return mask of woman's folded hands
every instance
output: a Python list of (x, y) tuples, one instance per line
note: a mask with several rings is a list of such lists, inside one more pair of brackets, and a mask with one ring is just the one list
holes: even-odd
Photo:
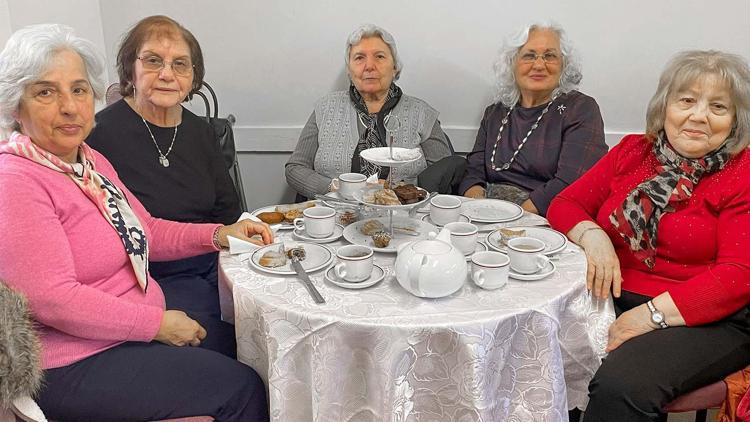
[(174, 310), (166, 310), (163, 314), (161, 324), (154, 340), (173, 346), (183, 346), (187, 345), (194, 346), (198, 346), (207, 334), (206, 330), (196, 321), (187, 316), (184, 311)]

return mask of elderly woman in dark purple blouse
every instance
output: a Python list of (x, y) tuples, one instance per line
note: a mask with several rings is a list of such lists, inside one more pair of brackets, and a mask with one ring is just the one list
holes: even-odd
[(506, 44), (496, 65), (499, 91), (495, 103), (489, 106), (485, 111), (472, 152), (468, 156), (469, 165), (459, 190), (466, 197), (503, 199), (520, 204), (525, 210), (536, 214), (545, 215), (550, 202), (556, 195), (585, 172), (607, 152), (599, 107), (594, 99), (575, 90), (582, 77), (579, 64), (562, 28), (556, 25), (528, 25)]

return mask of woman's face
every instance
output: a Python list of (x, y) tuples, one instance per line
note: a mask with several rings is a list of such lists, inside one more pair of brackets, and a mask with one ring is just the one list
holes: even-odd
[(92, 129), (94, 121), (94, 102), (93, 89), (89, 83), (84, 63), (78, 54), (69, 50), (64, 50), (52, 57), (47, 69), (37, 81), (33, 82), (26, 87), (19, 105), (17, 119), (20, 124), (22, 133), (30, 137), (36, 145), (70, 163), (76, 162), (78, 149)]
[(562, 63), (562, 56), (559, 39), (555, 32), (548, 30), (532, 30), (529, 35), (527, 42), (521, 47), (516, 58), (514, 73), (515, 78), (522, 97), (526, 98), (530, 97), (547, 99), (559, 85)]
[(379, 36), (364, 38), (357, 44), (352, 46), (349, 54), (348, 73), (355, 87), (363, 97), (368, 98), (376, 97), (379, 99), (385, 96), (395, 76), (395, 63), (389, 47)]
[[(158, 36), (149, 38), (140, 48), (134, 66), (135, 101), (140, 104), (147, 104), (159, 108), (171, 108), (181, 103), (187, 96), (192, 88), (193, 78), (193, 71), (189, 45), (181, 37)], [(181, 69), (183, 74), (179, 74)]]
[(710, 75), (699, 80), (684, 89), (670, 95), (666, 110), (664, 129), (671, 146), (682, 156), (688, 158), (700, 158), (719, 148), (730, 135), (735, 120), (735, 107), (732, 100), (730, 91), (726, 83), (716, 76)]

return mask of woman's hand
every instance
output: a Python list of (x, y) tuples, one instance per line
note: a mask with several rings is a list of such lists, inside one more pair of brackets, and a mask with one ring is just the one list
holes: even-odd
[(187, 345), (194, 346), (198, 346), (207, 334), (206, 330), (197, 322), (186, 315), (183, 311), (175, 310), (166, 310), (163, 314), (162, 320), (157, 334), (154, 339), (165, 344), (175, 346), (183, 346)]
[(584, 250), (587, 260), (587, 287), (597, 297), (604, 299), (608, 297), (611, 289), (614, 297), (620, 297), (622, 280), (619, 261), (610, 238), (602, 229), (587, 231), (580, 241), (580, 245)]
[(597, 297), (606, 299), (611, 289), (615, 297), (620, 297), (622, 279), (620, 271), (619, 259), (616, 254), (611, 240), (604, 230), (592, 221), (580, 221), (567, 234), (568, 238), (572, 240), (584, 249), (587, 260), (587, 287)]
[(618, 347), (626, 341), (633, 338), (656, 329), (650, 323), (650, 312), (645, 303), (622, 313), (609, 328), (608, 337), (608, 342), (605, 351), (610, 352)]
[(531, 200), (532, 199), (526, 199), (521, 205), (522, 208), (526, 211), (530, 213), (537, 214), (538, 216), (539, 212), (539, 211)]
[[(267, 224), (260, 222), (256, 222), (249, 220), (242, 220), (230, 225), (224, 226), (219, 229), (219, 244), (223, 247), (229, 247), (229, 242), (227, 236), (231, 236), (243, 240), (248, 241), (257, 245), (265, 245), (273, 243), (273, 232)], [(251, 239), (251, 236), (260, 235), (263, 240)]]
[(477, 199), (482, 199), (486, 197), (485, 189), (480, 185), (475, 185), (471, 187), (464, 193), (465, 198), (466, 197)]

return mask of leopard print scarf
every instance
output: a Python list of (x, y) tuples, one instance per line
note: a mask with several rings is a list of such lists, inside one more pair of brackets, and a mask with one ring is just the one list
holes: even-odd
[(703, 176), (721, 170), (731, 157), (726, 144), (715, 151), (701, 158), (695, 159), (684, 158), (674, 151), (666, 140), (666, 135), (662, 132), (653, 143), (654, 153), (660, 164), (656, 167), (657, 175), (643, 182), (628, 194), (621, 206), (616, 208), (610, 216), (610, 221), (620, 234), (638, 259), (642, 261), (651, 269), (655, 263), (657, 230), (658, 224), (663, 214), (674, 210), (677, 204), (690, 198), (693, 190)]

